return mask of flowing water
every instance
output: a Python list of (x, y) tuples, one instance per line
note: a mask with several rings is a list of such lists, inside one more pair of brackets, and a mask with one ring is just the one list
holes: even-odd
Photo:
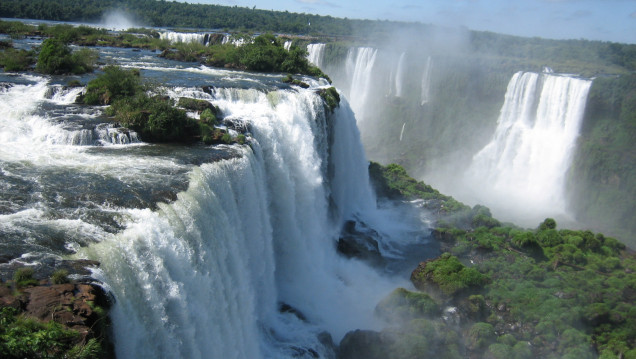
[(553, 216), (567, 214), (566, 202), (564, 196), (565, 177), (570, 165), (583, 116), (588, 92), (592, 81), (568, 76), (561, 76), (547, 73), (541, 74), (526, 72), (517, 72), (510, 81), (495, 133), (491, 141), (475, 155), (467, 176), (472, 186), (479, 187), (480, 201), (496, 208), (506, 207), (505, 203), (523, 203), (522, 215), (516, 214), (512, 218), (526, 218), (535, 223), (548, 212)]
[(164, 86), (164, 93), (173, 98), (185, 96), (206, 100), (219, 107), (226, 122), (249, 130), (248, 145), (218, 146), (149, 145), (139, 141), (135, 133), (116, 126), (103, 115), (103, 108), (77, 105), (73, 100), (84, 89), (61, 86), (68, 79), (14, 74), (0, 75), (0, 185), (3, 189), (0, 201), (0, 273), (16, 265), (54, 266), (67, 257), (99, 260), (101, 266), (93, 273), (116, 298), (112, 313), (117, 356), (123, 358), (263, 358), (334, 357), (333, 347), (350, 329), (377, 329), (384, 325), (373, 316), (374, 306), (395, 287), (408, 284), (401, 268), (375, 268), (336, 253), (336, 244), (345, 220), (361, 221), (377, 230), (381, 254), (402, 264), (406, 249), (416, 244), (423, 248), (412, 261), (422, 260), (427, 251), (434, 252), (426, 243), (426, 218), (413, 211), (388, 205), (378, 208), (368, 178), (367, 165), (353, 113), (345, 99), (331, 115), (316, 90), (327, 83), (306, 77), (310, 89), (291, 88), (280, 81), (282, 74), (262, 75), (195, 66), (159, 59), (152, 52), (107, 48), (99, 50), (101, 60), (141, 69), (141, 76)]
[(323, 60), (325, 47), (326, 45), (322, 43), (318, 43), (316, 44), (310, 44), (307, 46), (307, 50), (308, 54), (307, 59), (312, 63), (321, 69)]
[[(454, 113), (453, 105), (436, 103), (436, 98), (445, 98), (459, 106), (474, 101), (473, 94), (461, 94), (464, 98), (449, 92), (449, 86), (462, 82), (462, 87), (479, 81), (479, 68), (473, 68), (474, 73), (463, 78), (457, 74), (466, 69), (454, 69), (442, 55), (427, 55), (425, 49), (391, 50), (386, 48), (352, 47), (340, 65), (331, 65), (334, 82), (342, 88), (356, 116), (365, 146), (372, 160), (383, 162), (410, 161), (410, 172), (423, 174), (426, 181), (466, 203), (488, 205), (496, 217), (523, 225), (534, 225), (545, 218), (552, 216), (567, 220), (572, 220), (565, 196), (566, 176), (573, 156), (592, 80), (554, 73), (548, 68), (542, 73), (518, 72), (510, 79), (499, 117), (494, 116), (487, 120), (480, 118), (443, 118), (449, 113)], [(443, 121), (470, 128), (475, 123), (496, 123), (489, 142), (475, 146), (475, 139), (486, 132), (480, 127), (470, 131), (454, 128)], [(432, 156), (438, 146), (451, 147), (448, 151)], [(456, 138), (451, 134), (466, 132), (472, 138)], [(437, 139), (425, 131), (436, 131)], [(418, 163), (424, 168), (413, 168), (413, 163)], [(421, 151), (421, 160), (417, 160), (417, 151)], [(473, 116), (484, 116), (482, 110)]]

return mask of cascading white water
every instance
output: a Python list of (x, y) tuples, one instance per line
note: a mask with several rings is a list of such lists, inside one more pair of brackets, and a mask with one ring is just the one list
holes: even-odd
[(167, 40), (173, 43), (187, 43), (194, 42), (203, 44), (206, 36), (205, 34), (195, 33), (168, 32), (161, 32), (159, 35), (161, 40)]
[(370, 87), (377, 51), (376, 49), (367, 47), (362, 47), (358, 48), (353, 48), (349, 49), (346, 60), (346, 70), (349, 86), (348, 97), (349, 101), (358, 121), (364, 121), (366, 101), (370, 91)]
[(292, 43), (292, 41), (288, 41), (290, 40), (286, 41), (285, 41), (283, 45), (284, 49), (288, 51), (290, 50)]
[(546, 73), (542, 74), (517, 72), (509, 83), (504, 102), (493, 139), (478, 153), (474, 156), (468, 175), (475, 188), (486, 197), (479, 198), (487, 203), (515, 203), (517, 207), (522, 207), (525, 215), (533, 221), (549, 215), (562, 215), (566, 213), (564, 194), (565, 175), (568, 170), (584, 111), (588, 92), (591, 85), (590, 80)]
[(241, 46), (245, 45), (249, 41), (244, 37), (238, 37), (230, 35), (225, 35), (222, 40), (222, 44), (231, 44), (238, 47)]
[(403, 84), (405, 79), (406, 73), (406, 67), (405, 63), (406, 53), (402, 52), (399, 58), (395, 76), (395, 97), (401, 97), (403, 90)]
[[(358, 328), (377, 328), (372, 308), (397, 284), (380, 276), (361, 262), (346, 259), (336, 254), (335, 245), (343, 221), (353, 217), (374, 217), (375, 202), (368, 179), (367, 167), (352, 111), (344, 100), (333, 116), (333, 127), (329, 127), (322, 99), (313, 90), (260, 92), (256, 90), (218, 89), (213, 96), (201, 92), (198, 97), (213, 100), (229, 121), (246, 123), (253, 136), (250, 145), (235, 149), (240, 157), (199, 166), (191, 173), (189, 188), (172, 204), (159, 204), (159, 211), (127, 210), (128, 225), (125, 231), (85, 250), (84, 254), (101, 261), (102, 267), (96, 275), (106, 283), (117, 299), (113, 314), (118, 357), (253, 358), (311, 357), (313, 352), (329, 358), (331, 352), (318, 339), (320, 332), (326, 330), (338, 341), (347, 331)], [(287, 303), (301, 312), (309, 322), (303, 322), (293, 313), (279, 313), (277, 302)]]
[(322, 62), (324, 54), (325, 46), (327, 46), (323, 43), (319, 43), (315, 44), (309, 44), (307, 47), (308, 56), (307, 57), (308, 60), (315, 65), (320, 68), (322, 67)]
[[(7, 158), (13, 158), (19, 155), (28, 157), (30, 153), (37, 154), (50, 145), (69, 145), (80, 146), (93, 145), (97, 140), (102, 144), (117, 144), (138, 142), (137, 135), (132, 131), (121, 131), (112, 125), (107, 126), (110, 130), (108, 135), (102, 135), (103, 131), (107, 131), (104, 126), (92, 128), (80, 128), (66, 127), (64, 122), (50, 122), (45, 114), (38, 114), (34, 111), (44, 103), (48, 102), (60, 106), (72, 105), (78, 95), (82, 92), (84, 88), (64, 88), (59, 85), (50, 85), (46, 79), (33, 76), (24, 76), (35, 83), (28, 85), (17, 84), (0, 92), (0, 113), (4, 114), (0, 123), (0, 140), (4, 143), (0, 152), (7, 153)], [(91, 118), (95, 116), (90, 114), (76, 114), (81, 117)], [(25, 147), (25, 143), (31, 144)]]
[(421, 106), (429, 102), (431, 97), (430, 92), (431, 84), (432, 62), (432, 57), (428, 56), (425, 67), (423, 72), (421, 86)]

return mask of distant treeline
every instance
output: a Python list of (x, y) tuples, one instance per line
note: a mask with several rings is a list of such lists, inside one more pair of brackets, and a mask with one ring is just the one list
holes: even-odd
[(404, 26), (403, 23), (385, 21), (353, 20), (315, 15), (244, 8), (246, 7), (195, 4), (150, 0), (3, 0), (0, 4), (0, 17), (10, 18), (39, 19), (63, 21), (99, 22), (108, 11), (119, 10), (127, 12), (145, 26), (162, 27), (180, 27), (210, 29), (225, 29), (258, 32), (267, 32), (340, 36), (350, 36), (354, 34), (354, 27), (363, 31), (374, 32), (396, 26)]
[(485, 32), (476, 32), (471, 32), (470, 45), (474, 52), (491, 56), (522, 59), (535, 62), (540, 61), (544, 64), (558, 64), (563, 69), (554, 69), (558, 72), (565, 70), (591, 77), (601, 73), (630, 72), (636, 70), (636, 45), (586, 40), (553, 40), (538, 38), (528, 38)]
[[(196, 4), (191, 4), (174, 1), (137, 0), (4, 0), (0, 4), (0, 17), (9, 18), (36, 19), (62, 21), (99, 22), (107, 14), (116, 10), (124, 11), (144, 26), (214, 29), (249, 32), (269, 32), (341, 38), (351, 38), (362, 41), (387, 40), (397, 31), (412, 30), (424, 39), (432, 29), (450, 31), (427, 24), (372, 20), (359, 20), (316, 15), (264, 10), (246, 7)], [(582, 74), (591, 76), (601, 73), (624, 73), (636, 70), (636, 45), (584, 40), (549, 40), (538, 38), (526, 38), (486, 32), (466, 31), (472, 51), (487, 56), (506, 59), (515, 58), (535, 62), (539, 65), (544, 62), (560, 62)]]

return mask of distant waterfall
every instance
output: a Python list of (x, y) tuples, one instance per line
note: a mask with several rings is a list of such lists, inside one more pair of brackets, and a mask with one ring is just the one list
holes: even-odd
[(425, 67), (423, 72), (421, 86), (421, 105), (427, 104), (430, 100), (431, 77), (432, 67), (432, 60), (431, 56), (428, 56)]
[(309, 61), (318, 67), (321, 68), (324, 54), (325, 44), (321, 43), (317, 43), (319, 44), (309, 44), (307, 47), (308, 55), (307, 57)]
[(292, 43), (292, 41), (288, 41), (290, 40), (286, 41), (285, 41), (283, 45), (284, 49), (288, 51), (290, 50)]
[(402, 52), (399, 59), (396, 71), (395, 78), (395, 97), (401, 97), (403, 90), (403, 85), (405, 80), (406, 72), (406, 68), (405, 61), (406, 53)]
[(545, 73), (541, 74), (518, 72), (510, 80), (494, 137), (483, 149), (474, 156), (469, 172), (479, 189), (508, 202), (513, 201), (524, 207), (559, 214), (565, 213), (565, 203), (563, 195), (565, 176), (569, 166), (583, 116), (588, 92), (592, 82), (588, 80)]
[(231, 44), (238, 47), (242, 46), (252, 41), (252, 40), (246, 38), (241, 36), (238, 37), (233, 35), (225, 35), (222, 40), (221, 44)]
[(366, 47), (354, 48), (349, 49), (346, 60), (346, 70), (350, 85), (349, 90), (349, 101), (358, 121), (364, 121), (364, 115), (366, 102), (370, 91), (372, 76), (377, 53), (377, 49)]
[(205, 39), (207, 34), (193, 33), (167, 32), (161, 32), (159, 35), (161, 40), (167, 40), (173, 43), (187, 43), (194, 42), (204, 44)]

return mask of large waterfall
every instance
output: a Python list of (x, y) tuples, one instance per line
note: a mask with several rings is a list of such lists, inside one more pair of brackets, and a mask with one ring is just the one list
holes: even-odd
[[(334, 357), (331, 339), (336, 343), (351, 329), (378, 329), (382, 325), (373, 314), (376, 303), (404, 281), (337, 254), (336, 245), (345, 220), (359, 220), (378, 231), (381, 251), (389, 257), (399, 255), (397, 248), (422, 239), (410, 232), (415, 229), (391, 210), (378, 209), (368, 178), (367, 165), (353, 113), (345, 98), (332, 114), (316, 91), (320, 83), (309, 79), (312, 89), (289, 89), (275, 76), (263, 76), (205, 68), (170, 69), (146, 62), (144, 74), (161, 76), (170, 71), (172, 82), (197, 81), (201, 83), (254, 83), (257, 88), (222, 86), (206, 92), (201, 87), (167, 86), (164, 93), (175, 98), (186, 96), (207, 100), (219, 107), (226, 121), (249, 129), (249, 145), (176, 147), (141, 144), (133, 133), (105, 123), (100, 109), (74, 105), (73, 100), (82, 89), (68, 89), (41, 77), (24, 77), (2, 89), (0, 137), (4, 141), (0, 153), (3, 195), (0, 231), (5, 255), (15, 254), (15, 261), (39, 266), (69, 256), (94, 259), (102, 264), (94, 274), (114, 294), (115, 302), (112, 312), (117, 356), (121, 358), (289, 358)], [(74, 140), (81, 133), (84, 141)], [(133, 52), (129, 56), (147, 56)]]
[(496, 130), (492, 140), (474, 156), (468, 175), (475, 191), (485, 195), (479, 199), (489, 202), (500, 202), (493, 207), (501, 208), (501, 203), (514, 203), (516, 208), (522, 207), (524, 214), (536, 220), (535, 216), (562, 215), (566, 213), (564, 194), (565, 176), (568, 170), (583, 116), (588, 92), (591, 85), (590, 80), (544, 73), (517, 72), (510, 80)]
[[(330, 356), (328, 347), (319, 341), (321, 331), (326, 330), (338, 339), (354, 328), (374, 328), (373, 307), (392, 286), (359, 263), (340, 258), (333, 248), (343, 220), (372, 211), (374, 203), (354, 120), (346, 106), (335, 114), (335, 128), (329, 128), (321, 99), (311, 91), (297, 94), (286, 91), (263, 93), (252, 90), (221, 89), (215, 95), (217, 105), (232, 121), (245, 121), (254, 136), (250, 146), (238, 149), (239, 157), (200, 166), (190, 174), (190, 186), (174, 203), (162, 205), (158, 211), (131, 211), (130, 223), (124, 232), (90, 249), (102, 263), (103, 278), (118, 299), (114, 314), (117, 330), (118, 357), (259, 358), (310, 357), (309, 349), (325, 357)], [(305, 315), (309, 325), (291, 313), (278, 313), (278, 302), (286, 303)], [(335, 136), (333, 148), (328, 142), (331, 130)], [(330, 197), (336, 206), (330, 208)]]

